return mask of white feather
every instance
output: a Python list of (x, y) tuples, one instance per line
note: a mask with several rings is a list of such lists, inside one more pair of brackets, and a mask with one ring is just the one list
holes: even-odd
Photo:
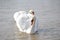
[(17, 26), (19, 30), (19, 31), (29, 33), (27, 34), (35, 33), (37, 31), (38, 27), (36, 23), (37, 23), (37, 21), (36, 19), (35, 25), (31, 25), (31, 21), (33, 17), (33, 15), (29, 13), (28, 12), (28, 15), (26, 11), (18, 11), (20, 12), (16, 12), (14, 15), (14, 19), (16, 22)]

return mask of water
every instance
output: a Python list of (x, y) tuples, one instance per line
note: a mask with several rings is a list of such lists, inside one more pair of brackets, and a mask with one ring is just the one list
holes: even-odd
[[(24, 0), (26, 1), (22, 0), (0, 0), (0, 40), (60, 40), (60, 0)], [(38, 33), (30, 35), (28, 34), (19, 32), (18, 28), (17, 27), (13, 18), (13, 14), (18, 11), (20, 10), (24, 10), (28, 11), (30, 9), (34, 9), (36, 15), (39, 19), (39, 25), (38, 23), (39, 28)]]

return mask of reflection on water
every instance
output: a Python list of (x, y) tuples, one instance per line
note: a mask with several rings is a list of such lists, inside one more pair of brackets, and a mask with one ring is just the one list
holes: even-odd
[[(24, 0), (19, 1), (21, 0), (0, 0), (0, 40), (60, 40), (60, 0), (30, 0), (32, 1), (27, 0), (23, 1)], [(17, 28), (15, 23), (13, 19), (13, 14), (18, 11), (21, 10), (29, 10), (30, 9), (33, 8), (37, 17), (39, 18), (39, 25), (38, 23), (39, 28), (38, 33), (30, 35), (28, 34), (19, 32), (19, 30)]]
[(16, 40), (38, 40), (39, 39), (39, 35), (36, 33), (37, 34), (32, 34), (30, 35), (25, 33), (19, 32), (14, 33), (17, 34), (15, 36)]
[(15, 32), (15, 36), (16, 40), (60, 40), (60, 30), (55, 28), (49, 28), (47, 29), (39, 29), (37, 33), (29, 35), (29, 34), (24, 33), (17, 31)]

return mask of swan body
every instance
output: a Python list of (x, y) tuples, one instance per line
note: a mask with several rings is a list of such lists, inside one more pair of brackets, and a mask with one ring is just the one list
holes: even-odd
[(31, 25), (31, 21), (34, 16), (28, 13), (27, 15), (26, 11), (18, 11), (20, 12), (16, 12), (14, 15), (14, 19), (16, 22), (17, 26), (19, 30), (19, 31), (28, 33), (29, 34), (35, 33), (38, 29), (38, 25), (36, 24), (37, 22), (36, 18), (35, 20), (36, 20), (34, 25)]

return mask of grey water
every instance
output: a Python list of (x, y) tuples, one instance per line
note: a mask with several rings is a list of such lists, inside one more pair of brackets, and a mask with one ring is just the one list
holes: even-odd
[[(0, 0), (0, 40), (60, 40), (60, 0)], [(19, 32), (19, 31), (13, 18), (14, 13), (18, 11), (23, 10), (28, 12), (31, 8), (32, 9), (35, 11), (35, 14), (39, 21), (39, 25), (38, 23), (39, 28), (38, 33), (30, 35), (25, 33)]]

